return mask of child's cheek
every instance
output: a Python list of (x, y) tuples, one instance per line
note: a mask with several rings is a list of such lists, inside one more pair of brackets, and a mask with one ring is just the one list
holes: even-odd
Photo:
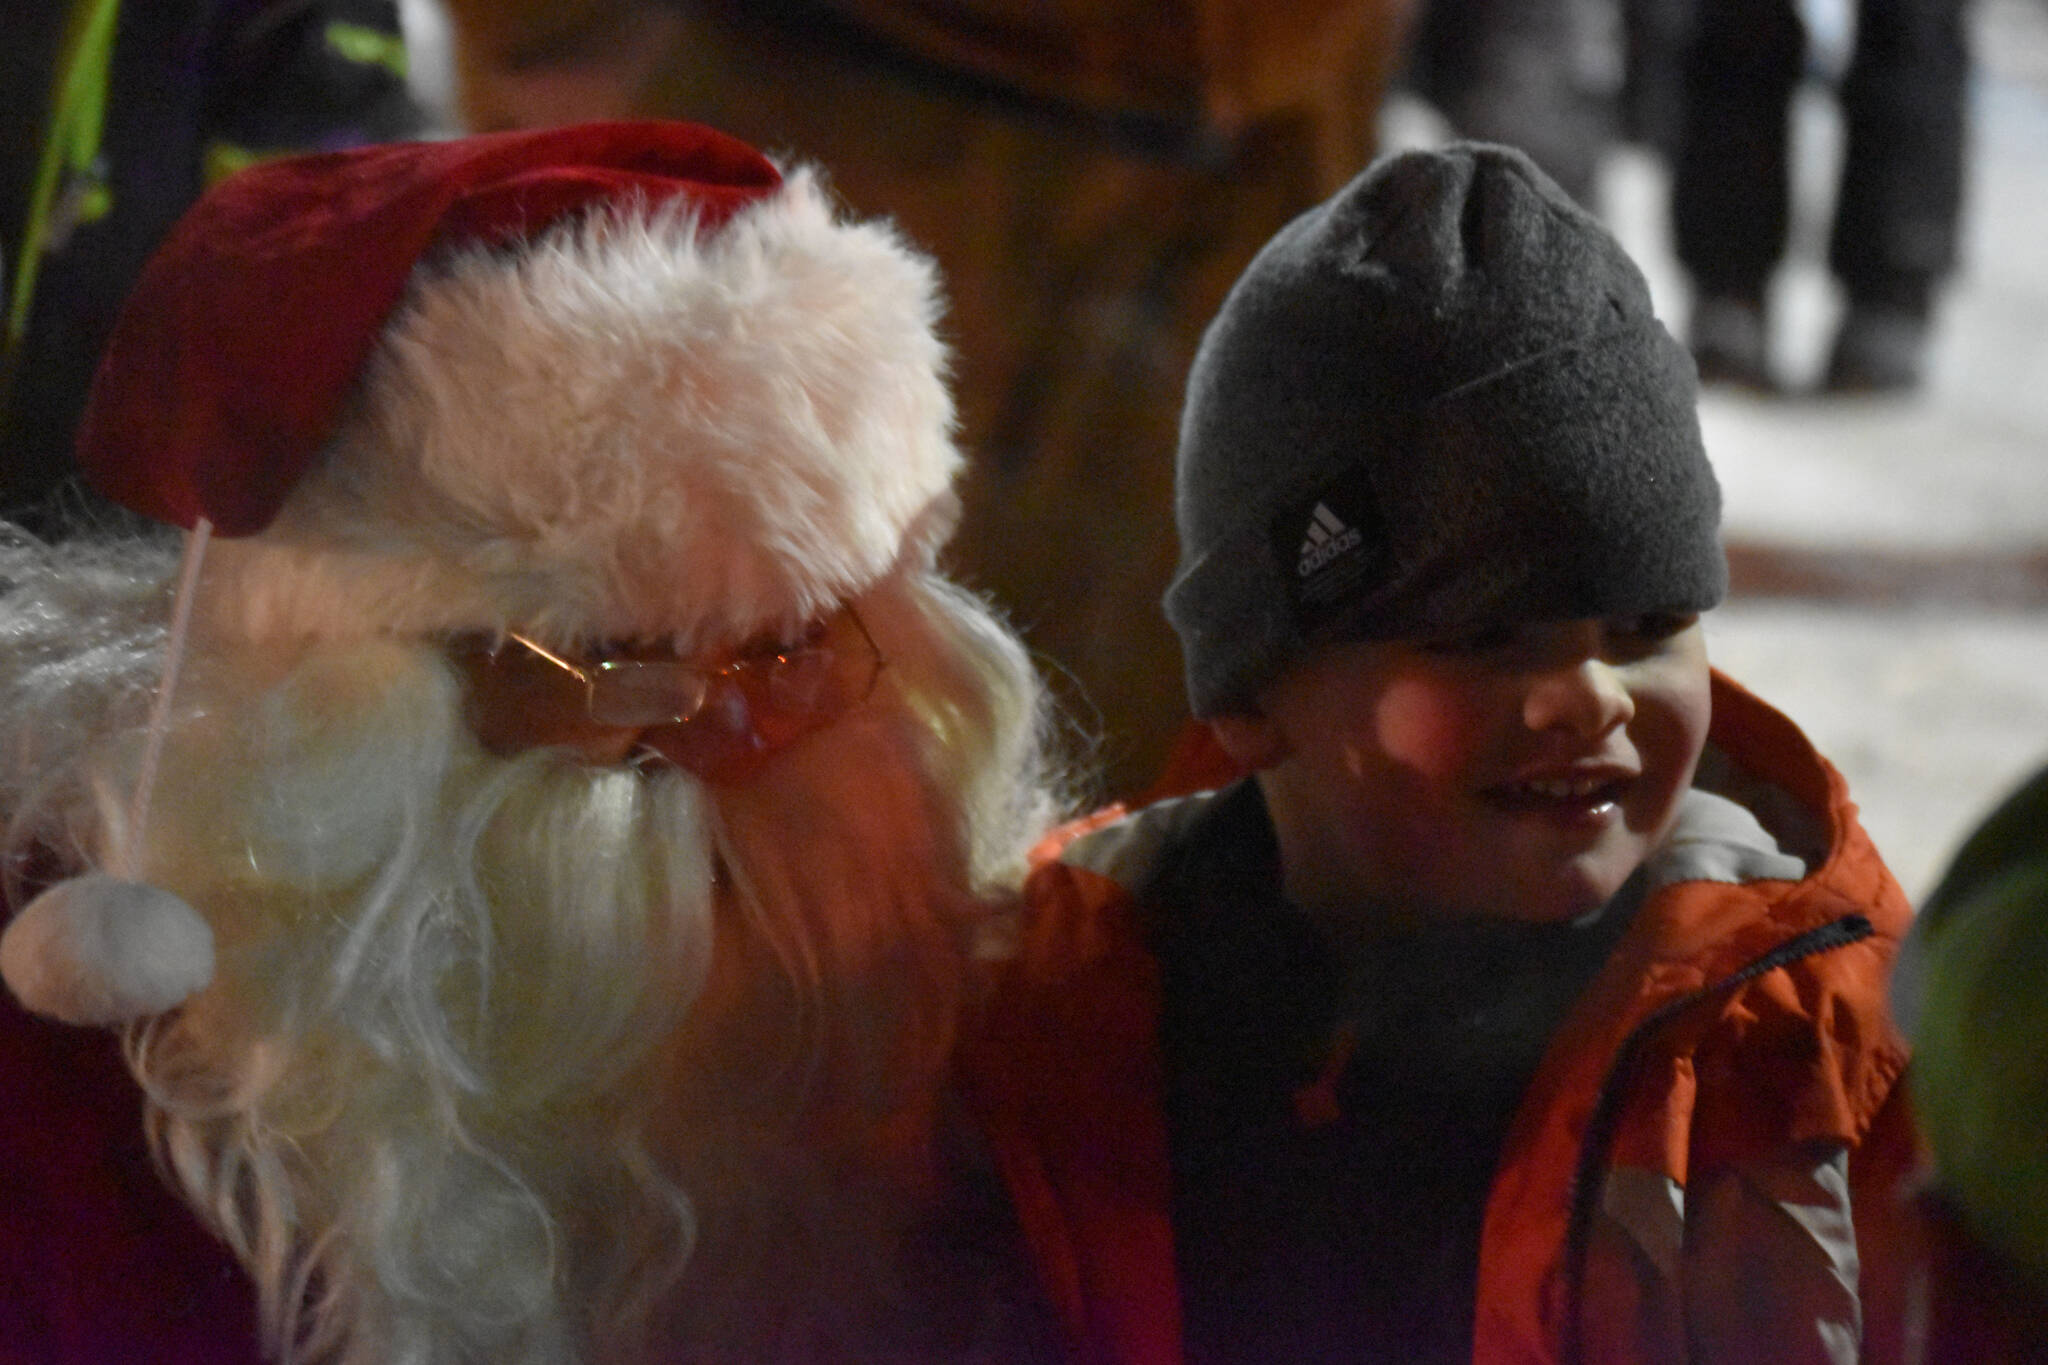
[(1436, 679), (1410, 676), (1391, 679), (1379, 693), (1368, 720), (1372, 743), (1392, 764), (1433, 780), (1451, 781), (1463, 774), (1482, 740), (1483, 727), (1475, 724), (1473, 708), (1463, 691)]

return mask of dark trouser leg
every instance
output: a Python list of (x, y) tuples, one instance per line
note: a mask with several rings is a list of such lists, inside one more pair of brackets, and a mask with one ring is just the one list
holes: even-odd
[(1935, 288), (1955, 263), (1964, 169), (1968, 59), (1964, 0), (1862, 0), (1854, 56), (1840, 92), (1847, 138), (1829, 262), (1852, 302), (1927, 316)]
[(1460, 135), (1520, 147), (1580, 203), (1593, 207), (1598, 165), (1617, 127), (1621, 64), (1618, 0), (1430, 0), (1414, 32), (1411, 75), (1418, 92), (1435, 104)]
[(1624, 67), (1620, 106), (1620, 130), (1622, 137), (1651, 148), (1670, 161), (1677, 157), (1684, 120), (1684, 66), (1693, 28), (1692, 4), (1687, 0), (1622, 0)]
[(1789, 212), (1788, 155), (1790, 98), (1804, 63), (1805, 31), (1792, 0), (1699, 0), (1684, 72), (1686, 109), (1673, 171), (1672, 208), (1675, 252), (1701, 295), (1759, 300), (1784, 248)]

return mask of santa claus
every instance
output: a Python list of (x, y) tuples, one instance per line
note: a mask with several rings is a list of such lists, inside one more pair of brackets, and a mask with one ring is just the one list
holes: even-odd
[(934, 572), (958, 469), (930, 267), (885, 227), (841, 221), (818, 182), (701, 127), (613, 124), (372, 149), (258, 166), (203, 199), (144, 274), (108, 352), (82, 436), (81, 463), (100, 489), (183, 536), (43, 545), (13, 534), (0, 552), (0, 784), (13, 918), (0, 951), (13, 1001), (1, 1013), (0, 1360), (414, 1362), (888, 1359), (1022, 1350), (1029, 1315), (1008, 1301), (1000, 1244), (948, 1162), (948, 1053), (980, 959), (1000, 950), (1028, 844), (1051, 820), (1038, 685), (1020, 643), (975, 599)]

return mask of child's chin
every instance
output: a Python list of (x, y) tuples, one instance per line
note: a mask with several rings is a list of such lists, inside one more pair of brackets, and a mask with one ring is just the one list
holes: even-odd
[(1540, 895), (1528, 898), (1524, 913), (1515, 917), (1534, 923), (1566, 923), (1592, 916), (1613, 899), (1639, 864), (1640, 859), (1631, 857), (1613, 857), (1594, 860), (1578, 860), (1560, 870)]

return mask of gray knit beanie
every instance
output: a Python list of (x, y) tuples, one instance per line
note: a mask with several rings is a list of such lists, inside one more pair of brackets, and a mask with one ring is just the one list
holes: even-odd
[(1164, 604), (1183, 645), (1191, 704), (1200, 717), (1238, 710), (1305, 649), (1333, 640), (1413, 638), (1505, 619), (1541, 620), (1707, 609), (1725, 594), (1726, 568), (1718, 537), (1719, 491), (1700, 441), (1693, 362), (1656, 319), (1644, 279), (1612, 236), (1516, 150), (1479, 143), (1390, 157), (1281, 231), (1250, 264), (1207, 331), (1189, 377), (1176, 475), (1181, 562)]

